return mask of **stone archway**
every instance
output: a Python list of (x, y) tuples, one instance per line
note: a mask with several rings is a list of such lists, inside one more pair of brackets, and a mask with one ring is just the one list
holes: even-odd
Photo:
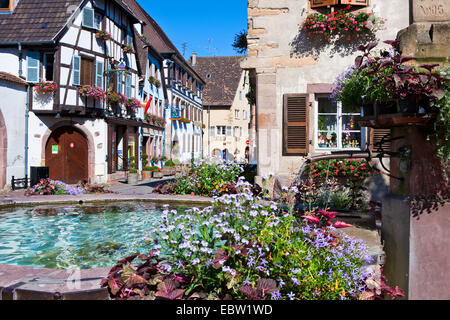
[(85, 126), (68, 120), (64, 120), (57, 123), (48, 129), (43, 137), (42, 142), (42, 147), (41, 156), (42, 162), (47, 164), (45, 160), (46, 156), (46, 149), (50, 138), (53, 132), (63, 127), (72, 127), (79, 132), (80, 132), (87, 142), (87, 179), (90, 183), (94, 181), (95, 167), (95, 150), (94, 141), (92, 136)]
[(1, 189), (5, 186), (6, 182), (6, 178), (7, 158), (7, 133), (6, 126), (1, 110), (0, 111), (0, 189)]

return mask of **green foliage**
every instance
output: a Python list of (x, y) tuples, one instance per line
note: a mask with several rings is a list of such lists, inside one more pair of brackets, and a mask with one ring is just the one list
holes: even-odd
[(240, 181), (237, 194), (223, 196), (215, 199), (212, 205), (203, 209), (194, 208), (182, 213), (167, 208), (158, 222), (150, 231), (140, 249), (151, 250), (150, 255), (155, 255), (165, 263), (164, 271), (147, 280), (152, 284), (156, 277), (175, 277), (183, 280), (179, 286), (183, 293), (179, 298), (222, 299), (228, 296), (234, 299), (250, 299), (323, 300), (358, 299), (362, 293), (368, 290), (365, 280), (372, 275), (363, 274), (362, 266), (370, 260), (363, 242), (349, 237), (344, 234), (335, 234), (326, 226), (314, 227), (304, 220), (279, 210), (275, 202), (260, 202), (252, 194), (246, 183)]
[(171, 159), (170, 159), (165, 162), (165, 166), (171, 167), (175, 166), (175, 164), (173, 160)]
[(129, 171), (130, 174), (137, 174), (138, 172), (138, 170), (134, 168), (130, 168)]
[(244, 30), (235, 35), (234, 41), (232, 44), (232, 46), (237, 53), (240, 54), (245, 54), (247, 50), (247, 44), (248, 46), (247, 39), (247, 32)]
[[(434, 125), (434, 132), (428, 137), (435, 139), (438, 149), (437, 154), (444, 164), (448, 168), (450, 159), (450, 82), (446, 82), (443, 89), (445, 93), (444, 97), (435, 102), (435, 106), (439, 111), (437, 119)], [(445, 68), (440, 71), (442, 77), (450, 79), (450, 67)]]
[[(308, 210), (312, 210), (319, 207), (325, 208), (333, 204), (332, 197), (334, 191), (345, 192), (339, 196), (334, 195), (336, 200), (343, 206), (348, 207), (345, 197), (348, 197), (351, 204), (348, 209), (360, 211), (366, 211), (368, 208), (368, 199), (363, 185), (366, 179), (380, 173), (372, 168), (366, 160), (343, 159), (341, 160), (325, 160), (313, 162), (307, 165), (303, 172), (308, 178), (309, 182), (298, 187), (300, 192), (298, 200), (302, 202), (308, 203)], [(324, 180), (328, 177), (328, 181)]]
[(193, 161), (189, 174), (181, 177), (177, 181), (178, 186), (174, 189), (177, 194), (192, 194), (204, 196), (208, 196), (219, 195), (230, 192), (234, 184), (237, 180), (243, 169), (238, 165), (232, 162), (224, 162), (218, 159), (199, 159)]

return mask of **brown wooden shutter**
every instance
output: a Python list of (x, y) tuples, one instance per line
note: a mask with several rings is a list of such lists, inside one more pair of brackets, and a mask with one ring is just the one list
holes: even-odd
[(368, 6), (369, 4), (369, 0), (340, 0), (341, 5), (342, 4), (349, 5)]
[(284, 96), (283, 111), (283, 138), (284, 154), (293, 154), (291, 155), (307, 154), (309, 144), (308, 125), (309, 113), (308, 94), (285, 94)]
[(311, 6), (311, 8), (320, 7), (331, 5), (335, 5), (338, 4), (338, 0), (310, 0)]
[(93, 85), (94, 81), (94, 61), (89, 59), (86, 59), (82, 58), (81, 61), (81, 73), (80, 84), (83, 85)]
[[(370, 136), (370, 146), (371, 150), (376, 151), (379, 147), (377, 144), (381, 141), (384, 136), (385, 140), (390, 138), (391, 137), (390, 132), (391, 134), (390, 129), (381, 129), (371, 128), (369, 138)], [(390, 151), (391, 147), (391, 143), (390, 142), (387, 142), (383, 143), (382, 148), (385, 151)]]

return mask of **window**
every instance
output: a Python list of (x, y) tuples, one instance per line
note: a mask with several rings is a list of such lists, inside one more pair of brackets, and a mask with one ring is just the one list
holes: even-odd
[(133, 45), (133, 35), (131, 31), (132, 30), (127, 29), (126, 40), (126, 44), (129, 45)]
[(217, 136), (225, 136), (226, 134), (226, 127), (224, 126), (217, 126)]
[(0, 11), (12, 11), (13, 9), (14, 0), (0, 0)]
[(79, 56), (74, 55), (73, 57), (72, 68), (73, 75), (72, 78), (72, 84), (75, 85), (80, 85), (81, 75), (81, 57)]
[(95, 28), (95, 18), (94, 9), (86, 7), (84, 7), (82, 13), (82, 26), (89, 28)]
[(45, 54), (44, 57), (45, 75), (45, 80), (48, 81), (53, 81), (53, 76), (54, 58), (54, 54)]
[(242, 92), (243, 91), (239, 91), (239, 98), (241, 101), (243, 97)]
[(247, 120), (248, 118), (248, 112), (249, 111), (245, 110), (243, 112), (243, 120)]
[(102, 30), (102, 15), (101, 15), (97, 13), (95, 13), (94, 21), (94, 25), (97, 30)]
[(102, 61), (96, 61), (96, 87), (101, 88), (103, 88), (103, 78), (104, 66), (104, 62)]
[(232, 128), (231, 126), (227, 126), (226, 129), (226, 134), (227, 136), (231, 136), (232, 131), (231, 127)]
[(321, 7), (325, 7), (333, 5), (341, 4), (342, 5), (351, 5), (364, 6), (368, 6), (368, 1), (370, 0), (310, 0), (311, 6), (311, 8)]
[(214, 126), (210, 126), (209, 129), (210, 136), (214, 136), (215, 134), (215, 127)]
[(30, 82), (38, 82), (39, 80), (39, 71), (40, 53), (38, 52), (28, 52), (27, 55), (27, 81)]
[(347, 108), (340, 103), (334, 104), (326, 97), (319, 97), (316, 104), (317, 108), (317, 123), (316, 146), (317, 148), (338, 149), (349, 148), (360, 149), (361, 143), (361, 129), (357, 122), (356, 117), (360, 115), (359, 113), (350, 112)]
[(239, 118), (239, 110), (235, 110), (235, 119), (238, 120)]

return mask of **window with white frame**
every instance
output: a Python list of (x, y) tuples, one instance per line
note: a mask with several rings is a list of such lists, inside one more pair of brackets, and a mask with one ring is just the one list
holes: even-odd
[(239, 118), (239, 110), (235, 110), (235, 119), (238, 120)]
[(341, 102), (333, 103), (327, 96), (321, 97), (320, 96), (316, 98), (316, 136), (315, 147), (321, 149), (361, 149), (361, 138), (362, 132), (356, 118), (361, 113), (356, 113), (343, 106)]
[(215, 127), (217, 128), (217, 136), (225, 136), (226, 134), (226, 126), (219, 126)]
[(245, 110), (243, 112), (243, 120), (247, 120), (248, 118), (248, 112), (249, 111)]

